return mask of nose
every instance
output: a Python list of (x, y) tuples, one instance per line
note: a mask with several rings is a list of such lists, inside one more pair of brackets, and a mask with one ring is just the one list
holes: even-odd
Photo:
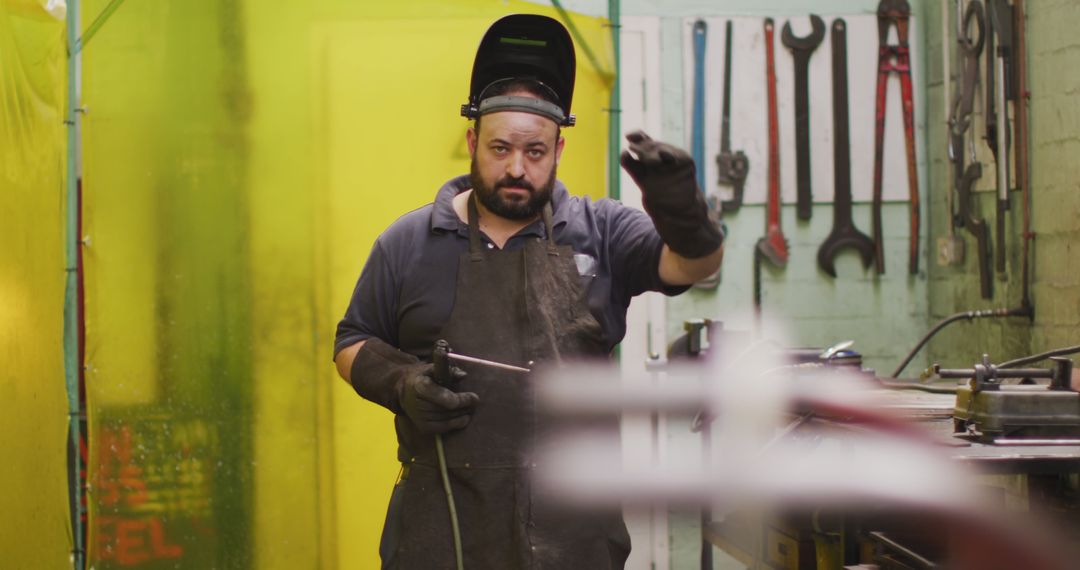
[(520, 178), (525, 174), (524, 162), (525, 160), (524, 153), (520, 152), (513, 152), (507, 164), (506, 171), (508, 176), (515, 179)]

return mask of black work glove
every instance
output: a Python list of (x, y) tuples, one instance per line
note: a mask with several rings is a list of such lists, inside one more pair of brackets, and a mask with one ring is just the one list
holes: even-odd
[(695, 165), (692, 157), (685, 151), (675, 146), (653, 140), (642, 131), (635, 131), (625, 136), (630, 143), (629, 150), (624, 150), (621, 155), (621, 164), (634, 180), (641, 190), (643, 204), (665, 244), (675, 253), (686, 258), (700, 258), (713, 253), (722, 243), (723, 235), (718, 226), (710, 219), (704, 195), (697, 186)]
[[(376, 338), (372, 337), (367, 340), (354, 359), (350, 374), (350, 381), (356, 392), (366, 399), (383, 406), (397, 414), (404, 414), (411, 419), (421, 432), (429, 434), (442, 433), (465, 427), (469, 422), (472, 411), (479, 400), (477, 394), (470, 392), (457, 393), (434, 382), (434, 366), (399, 350)], [(455, 367), (450, 367), (453, 382), (465, 377), (465, 372)]]

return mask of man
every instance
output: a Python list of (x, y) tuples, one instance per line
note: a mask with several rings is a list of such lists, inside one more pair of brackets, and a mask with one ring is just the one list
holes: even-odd
[(535, 499), (529, 480), (528, 447), (542, 428), (532, 411), (531, 395), (519, 372), (465, 363), (445, 387), (434, 382), (431, 355), (435, 340), (446, 339), (454, 352), (518, 366), (584, 356), (606, 357), (624, 336), (626, 310), (633, 296), (652, 289), (675, 295), (720, 267), (722, 233), (709, 219), (688, 153), (637, 133), (628, 136), (631, 152), (623, 152), (622, 163), (641, 188), (648, 215), (607, 199), (595, 202), (570, 196), (555, 174), (565, 144), (559, 128), (575, 123), (570, 111), (574, 77), (573, 42), (556, 20), (536, 15), (513, 15), (497, 21), (484, 36), (474, 64), (469, 102), (461, 113), (476, 120), (465, 136), (472, 161), (471, 174), (452, 179), (437, 192), (434, 203), (402, 216), (375, 243), (337, 333), (335, 361), (339, 372), (363, 397), (394, 412), (403, 475), (393, 494), (380, 550), (385, 568), (453, 568), (452, 523), (439, 472), (443, 446), (460, 528), (465, 568), (623, 568), (630, 542), (620, 516), (576, 513), (573, 517)]

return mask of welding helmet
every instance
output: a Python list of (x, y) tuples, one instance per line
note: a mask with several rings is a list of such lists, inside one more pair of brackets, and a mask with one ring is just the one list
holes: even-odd
[[(514, 111), (527, 112), (550, 118), (561, 126), (573, 126), (576, 118), (570, 113), (575, 77), (575, 55), (572, 39), (564, 26), (558, 21), (547, 16), (527, 14), (516, 14), (503, 17), (491, 25), (485, 34), (477, 51), (472, 71), (468, 103), (461, 106), (461, 115), (473, 119), (485, 114), (498, 111)], [(488, 96), (494, 86), (516, 80), (533, 80), (546, 90), (556, 103), (530, 97), (508, 95)]]

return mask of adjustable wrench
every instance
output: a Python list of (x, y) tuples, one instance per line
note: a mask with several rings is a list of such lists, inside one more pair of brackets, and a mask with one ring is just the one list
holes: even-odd
[(846, 25), (844, 20), (837, 18), (832, 25), (832, 54), (834, 138), (834, 153), (835, 185), (833, 230), (818, 250), (818, 263), (820, 268), (832, 277), (836, 277), (834, 261), (840, 250), (854, 247), (860, 254), (864, 268), (868, 268), (872, 263), (875, 251), (874, 243), (868, 236), (857, 230), (852, 221), (852, 197), (850, 183), (850, 152), (846, 44)]
[(731, 73), (732, 63), (732, 23), (729, 19), (726, 24), (723, 101), (722, 106), (721, 129), (721, 147), (716, 159), (718, 167), (718, 184), (722, 186), (731, 186), (733, 190), (733, 199), (721, 201), (722, 212), (730, 212), (737, 211), (741, 206), (743, 198), (744, 184), (748, 174), (749, 166), (748, 158), (743, 151), (731, 152), (730, 133)]
[(770, 262), (779, 267), (785, 267), (789, 256), (787, 240), (782, 232), (780, 217), (781, 212), (778, 116), (777, 103), (774, 43), (774, 21), (768, 17), (764, 22), (766, 53), (769, 153), (766, 236), (758, 240), (756, 247)]
[[(914, 112), (908, 32), (910, 7), (906, 0), (881, 0), (878, 7), (879, 52), (878, 62), (873, 201), (873, 232), (876, 251), (875, 259), (878, 274), (885, 272), (881, 215), (882, 197), (883, 155), (887, 85), (890, 74), (896, 72), (900, 80), (910, 203), (909, 274), (918, 273), (919, 234), (920, 222), (919, 196), (914, 134)], [(899, 42), (895, 45), (887, 45), (889, 29), (895, 25)]]
[(782, 29), (782, 42), (791, 52), (794, 59), (797, 178), (797, 217), (802, 220), (809, 220), (812, 215), (811, 169), (809, 131), (809, 119), (808, 68), (810, 58), (825, 36), (825, 24), (818, 15), (810, 15), (812, 26), (811, 35), (804, 37), (798, 37), (793, 34), (789, 20)]

